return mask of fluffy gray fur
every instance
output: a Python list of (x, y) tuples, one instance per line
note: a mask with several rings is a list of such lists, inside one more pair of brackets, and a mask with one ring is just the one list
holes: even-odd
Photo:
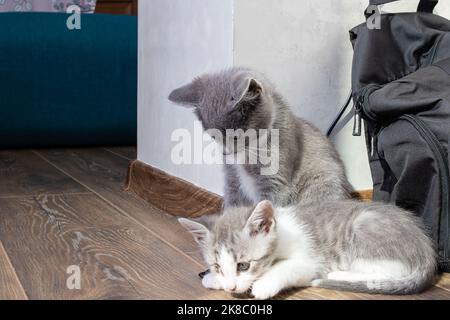
[[(232, 275), (226, 274), (218, 275), (219, 283), (214, 289), (220, 289), (228, 283), (226, 277), (235, 277), (235, 291), (244, 292), (253, 286), (252, 291), (257, 298), (268, 298), (289, 287), (314, 286), (333, 289), (373, 293), (392, 294), (413, 294), (424, 290), (432, 284), (436, 273), (436, 259), (432, 243), (424, 231), (421, 221), (410, 212), (388, 204), (380, 203), (365, 203), (349, 200), (318, 203), (288, 208), (273, 209), (268, 201), (264, 201), (255, 208), (232, 208), (219, 217), (215, 225), (206, 227), (196, 222), (180, 218), (180, 222), (190, 231), (203, 236), (196, 240), (200, 243), (205, 260), (212, 268), (212, 277), (221, 265), (220, 256), (229, 253), (234, 259), (226, 259), (226, 264), (244, 262), (251, 262), (249, 270)], [(356, 275), (363, 276), (364, 280), (346, 279), (346, 275)], [(336, 271), (344, 275), (342, 279), (335, 278)], [(284, 270), (280, 265), (285, 264)]]
[[(257, 204), (261, 200), (268, 199), (280, 207), (301, 202), (343, 199), (349, 198), (353, 190), (346, 177), (343, 165), (334, 147), (316, 128), (306, 121), (296, 117), (271, 84), (263, 75), (249, 69), (234, 68), (216, 73), (199, 76), (190, 83), (175, 90), (169, 95), (169, 100), (178, 104), (194, 108), (195, 112), (205, 129), (217, 129), (224, 133), (226, 129), (279, 129), (279, 171), (272, 175), (260, 175), (262, 164), (240, 164), (224, 165), (225, 177), (225, 207)], [(250, 179), (242, 179), (242, 169)], [(220, 141), (228, 147), (232, 141)]]

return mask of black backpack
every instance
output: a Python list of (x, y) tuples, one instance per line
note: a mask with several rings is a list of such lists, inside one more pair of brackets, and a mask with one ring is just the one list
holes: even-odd
[[(424, 220), (427, 230), (434, 241), (439, 257), (439, 267), (441, 271), (450, 271), (450, 228), (449, 209), (450, 169), (449, 154), (450, 132), (450, 21), (432, 13), (438, 0), (422, 0), (416, 13), (380, 14), (374, 6), (397, 0), (370, 0), (370, 6), (366, 12), (368, 22), (354, 28), (349, 32), (354, 51), (352, 71), (352, 95), (355, 108), (355, 124), (354, 135), (359, 135), (361, 130), (361, 117), (364, 121), (367, 149), (374, 186), (372, 199), (392, 203), (414, 212)], [(377, 20), (379, 29), (373, 28)]]

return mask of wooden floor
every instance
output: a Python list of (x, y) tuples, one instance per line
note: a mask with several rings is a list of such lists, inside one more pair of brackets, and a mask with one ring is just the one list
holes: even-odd
[[(89, 149), (0, 151), (0, 299), (230, 299), (229, 295), (223, 292), (210, 291), (203, 288), (196, 274), (204, 269), (196, 246), (190, 235), (181, 228), (175, 219), (122, 189), (129, 161), (136, 157), (135, 147), (125, 148), (103, 148)], [(340, 292), (311, 288), (287, 292), (281, 298), (296, 299), (450, 299), (450, 276), (445, 274), (436, 285), (423, 294), (404, 297), (391, 297)], [(69, 266), (78, 266), (81, 273), (81, 289), (69, 289), (67, 283)]]

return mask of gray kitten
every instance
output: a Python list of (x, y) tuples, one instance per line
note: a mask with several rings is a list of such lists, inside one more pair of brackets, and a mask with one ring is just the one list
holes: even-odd
[[(216, 129), (225, 135), (227, 129), (241, 130), (255, 129), (258, 133), (257, 139), (267, 138), (267, 151), (259, 146), (252, 148), (247, 140), (239, 146), (233, 137), (215, 140), (223, 147), (225, 158), (234, 157), (248, 160), (250, 153), (266, 154), (277, 157), (277, 171), (271, 174), (260, 174), (269, 165), (258, 158), (258, 163), (232, 164), (225, 164), (225, 207), (234, 206), (253, 205), (266, 198), (280, 207), (300, 202), (345, 199), (350, 197), (353, 190), (346, 177), (343, 165), (334, 147), (317, 129), (307, 122), (295, 116), (268, 80), (260, 74), (249, 69), (233, 68), (219, 73), (202, 75), (195, 79), (191, 83), (174, 90), (169, 97), (172, 102), (193, 108), (205, 130)], [(278, 129), (279, 138), (276, 142), (271, 129)], [(270, 130), (265, 136), (261, 137), (260, 129)]]
[(433, 282), (436, 272), (436, 258), (432, 243), (425, 233), (420, 220), (411, 213), (392, 205), (380, 203), (366, 203), (349, 200), (343, 200), (304, 206), (294, 206), (286, 208), (274, 208), (269, 201), (262, 201), (254, 208), (230, 208), (211, 226), (185, 219), (179, 219), (180, 223), (193, 234), (200, 246), (206, 263), (210, 265), (211, 272), (204, 277), (202, 282), (205, 287), (215, 289), (223, 289), (229, 292), (242, 293), (250, 289), (255, 298), (264, 299), (273, 297), (286, 288), (312, 286), (333, 289), (386, 294), (413, 294), (428, 288)]

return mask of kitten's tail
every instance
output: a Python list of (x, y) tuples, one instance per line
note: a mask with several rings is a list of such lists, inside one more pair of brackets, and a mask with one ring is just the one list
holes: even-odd
[(329, 279), (319, 279), (315, 280), (310, 284), (314, 287), (318, 287), (335, 290), (348, 291), (375, 294), (400, 295), (405, 295), (419, 293), (431, 286), (435, 279), (437, 267), (434, 259), (430, 259), (428, 262), (416, 269), (409, 275), (405, 277), (397, 279), (372, 280), (364, 281), (339, 280)]

